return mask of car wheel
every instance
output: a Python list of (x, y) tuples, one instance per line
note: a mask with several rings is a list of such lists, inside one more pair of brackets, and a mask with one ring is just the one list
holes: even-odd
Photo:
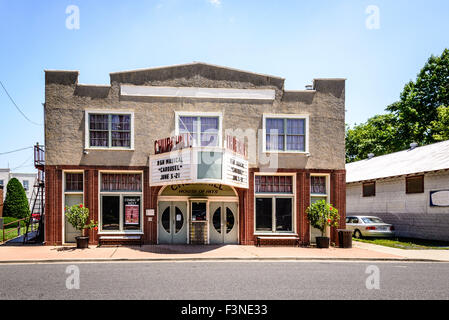
[(360, 231), (359, 230), (355, 230), (354, 235), (355, 238), (357, 239), (361, 239), (362, 237), (362, 235)]

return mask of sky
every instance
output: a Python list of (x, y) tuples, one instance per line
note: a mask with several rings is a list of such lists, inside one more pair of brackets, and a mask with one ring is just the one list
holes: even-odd
[(79, 82), (87, 84), (109, 84), (109, 73), (119, 71), (187, 63), (198, 61), (281, 77), (285, 79), (285, 90), (302, 90), (316, 78), (346, 78), (346, 122), (351, 125), (363, 122), (374, 115), (384, 113), (387, 106), (399, 99), (400, 93), (407, 82), (415, 79), (417, 74), (431, 55), (440, 55), (449, 44), (449, 0), (318, 0), (314, 1), (216, 0), (38, 0), (0, 0), (0, 80), (29, 121), (17, 110), (0, 86), (0, 168), (10, 168), (15, 172), (34, 172), (32, 148), (15, 153), (1, 154), (10, 151), (33, 146), (37, 142), (44, 144), (43, 110), (44, 96), (44, 69), (80, 70)]

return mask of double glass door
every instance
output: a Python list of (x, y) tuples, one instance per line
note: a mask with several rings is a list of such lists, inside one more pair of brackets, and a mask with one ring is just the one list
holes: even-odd
[(167, 202), (163, 201), (159, 203), (158, 226), (159, 244), (187, 244), (187, 214), (186, 216), (187, 208), (187, 202)]
[(238, 227), (237, 206), (237, 202), (210, 202), (210, 217), (209, 221), (210, 225), (209, 227), (210, 233), (210, 244), (238, 244)]

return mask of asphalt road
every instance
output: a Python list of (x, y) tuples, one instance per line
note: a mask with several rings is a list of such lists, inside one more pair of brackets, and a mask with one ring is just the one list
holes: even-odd
[[(76, 268), (67, 270), (68, 264), (44, 264), (0, 265), (0, 300), (9, 299), (117, 299), (121, 300), (132, 299), (190, 299), (196, 300), (225, 299), (248, 299), (252, 300), (271, 299), (384, 299), (388, 300), (401, 299), (449, 299), (449, 263), (413, 263), (297, 262), (182, 262), (162, 263), (109, 263), (75, 264), (79, 271), (79, 289), (76, 289)], [(374, 278), (379, 270), (378, 281)], [(373, 289), (367, 289), (367, 277), (369, 286)], [(67, 289), (66, 284), (75, 288)], [(374, 288), (379, 283), (379, 289)]]

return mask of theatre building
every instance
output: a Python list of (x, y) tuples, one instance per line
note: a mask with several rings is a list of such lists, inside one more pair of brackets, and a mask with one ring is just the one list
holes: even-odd
[[(306, 217), (306, 208), (314, 201), (324, 199), (340, 210), (342, 228), (345, 216), (345, 79), (315, 79), (307, 90), (285, 91), (283, 78), (201, 63), (110, 73), (110, 85), (88, 85), (78, 83), (78, 71), (45, 71), (45, 162), (41, 165), (45, 173), (45, 244), (50, 245), (72, 244), (79, 233), (70, 226), (64, 217), (64, 207), (82, 203), (90, 209), (91, 219), (99, 222), (98, 230), (90, 230), (90, 244), (111, 240), (124, 244), (139, 237), (145, 244), (233, 244), (252, 245), (262, 238), (270, 244), (283, 244), (296, 237), (303, 244), (313, 242), (317, 231), (310, 227)], [(330, 235), (333, 242), (337, 242), (336, 230), (331, 229)]]

